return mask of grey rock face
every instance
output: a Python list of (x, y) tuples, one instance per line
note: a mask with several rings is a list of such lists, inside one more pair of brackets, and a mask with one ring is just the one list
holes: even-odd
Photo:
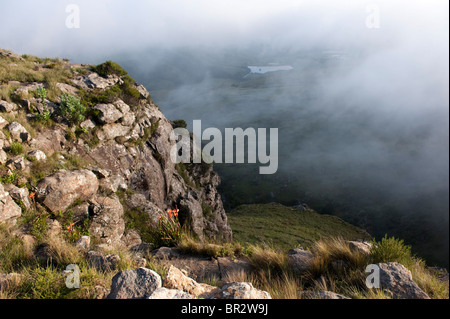
[(297, 249), (292, 249), (288, 251), (288, 260), (290, 265), (295, 271), (299, 272), (303, 272), (307, 270), (308, 270), (310, 261), (312, 260), (314, 256), (310, 251), (304, 250), (300, 248), (295, 248)]
[(411, 273), (407, 268), (400, 264), (395, 262), (391, 262), (389, 263), (383, 263), (377, 264), (380, 269), (380, 279), (381, 289), (389, 290), (392, 294), (393, 298), (400, 299), (430, 299), (430, 297), (413, 281)]
[(155, 271), (145, 268), (138, 268), (134, 270), (125, 270), (116, 274), (113, 278), (110, 292), (107, 298), (110, 299), (142, 299), (151, 296), (154, 291), (161, 287), (161, 278)]
[(96, 197), (93, 201), (95, 204), (93, 209), (94, 211), (94, 215), (89, 229), (91, 236), (101, 243), (114, 246), (121, 243), (121, 238), (125, 229), (125, 224), (123, 218), (123, 208), (118, 198), (100, 197)]
[(98, 181), (95, 175), (90, 170), (79, 170), (71, 171), (61, 170), (56, 173), (45, 178), (37, 185), (37, 199), (45, 205), (51, 212), (64, 211), (77, 199), (86, 200), (92, 197), (98, 191)]
[(110, 124), (115, 122), (120, 119), (123, 115), (121, 111), (118, 110), (114, 104), (98, 104), (93, 108), (100, 111), (101, 113), (100, 117), (98, 119), (104, 124)]
[(21, 208), (15, 203), (9, 194), (4, 188), (2, 184), (0, 184), (0, 223), (5, 223), (9, 225), (14, 225), (16, 222), (18, 217), (20, 217), (22, 212)]

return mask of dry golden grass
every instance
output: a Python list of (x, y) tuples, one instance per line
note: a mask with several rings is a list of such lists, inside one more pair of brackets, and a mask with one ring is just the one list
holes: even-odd
[(302, 281), (291, 273), (284, 273), (280, 275), (272, 275), (270, 271), (261, 270), (254, 272), (246, 272), (241, 270), (236, 272), (228, 273), (222, 281), (225, 282), (250, 282), (254, 287), (268, 292), (273, 299), (298, 299), (300, 298), (303, 287)]

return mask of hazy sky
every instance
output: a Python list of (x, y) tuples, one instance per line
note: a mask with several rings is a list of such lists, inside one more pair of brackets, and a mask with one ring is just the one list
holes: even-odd
[[(131, 50), (148, 46), (226, 46), (257, 42), (268, 43), (285, 47), (328, 42), (332, 45), (388, 45), (393, 43), (423, 41), (423, 47), (432, 52), (439, 46), (448, 46), (448, 0), (411, 1), (371, 0), (312, 0), (308, 1), (294, 0), (177, 0), (153, 1), (82, 0), (76, 1), (48, 0), (44, 1), (22, 0), (12, 1), (0, 0), (2, 18), (0, 22), (0, 47), (31, 54), (51, 56), (84, 57), (103, 56), (118, 50)], [(70, 4), (77, 4), (80, 10), (80, 29), (68, 29), (65, 24), (68, 14), (65, 8)], [(367, 29), (366, 20), (374, 6), (379, 12), (380, 29)]]

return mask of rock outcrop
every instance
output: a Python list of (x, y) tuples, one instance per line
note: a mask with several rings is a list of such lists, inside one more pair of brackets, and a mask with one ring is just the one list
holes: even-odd
[(39, 201), (52, 212), (64, 211), (77, 200), (87, 200), (91, 198), (95, 195), (98, 189), (98, 181), (95, 175), (91, 171), (85, 170), (68, 171), (64, 170), (61, 170), (56, 173), (44, 178), (37, 186), (37, 200)]
[(5, 223), (9, 225), (13, 225), (17, 222), (17, 218), (21, 216), (22, 211), (20, 207), (16, 204), (9, 194), (4, 188), (2, 184), (0, 184), (0, 223)]
[(413, 281), (411, 272), (407, 268), (400, 264), (395, 262), (391, 262), (389, 263), (383, 263), (377, 264), (380, 270), (380, 281), (381, 289), (387, 290), (391, 293), (393, 298), (398, 299), (430, 299), (430, 297)]
[[(148, 92), (142, 85), (136, 83), (124, 72), (118, 74), (99, 74), (94, 67), (85, 65), (72, 65), (65, 61), (56, 61), (55, 65), (64, 70), (65, 79), (51, 87), (45, 82), (26, 82), (14, 81), (14, 88), (8, 100), (0, 99), (0, 124), (0, 162), (12, 171), (23, 171), (22, 176), (39, 175), (37, 187), (28, 191), (36, 193), (36, 202), (52, 213), (64, 213), (80, 201), (87, 205), (90, 212), (91, 229), (94, 233), (92, 239), (107, 244), (120, 244), (123, 228), (122, 217), (125, 203), (135, 203), (132, 208), (148, 215), (153, 226), (157, 225), (157, 218), (168, 209), (180, 208), (180, 220), (184, 223), (191, 223), (196, 236), (230, 240), (232, 235), (217, 187), (220, 179), (210, 166), (201, 164), (189, 164), (177, 165), (171, 161), (170, 152), (175, 142), (170, 139), (173, 125), (152, 101)], [(79, 123), (72, 123), (61, 114), (61, 98), (54, 95), (63, 93), (82, 98), (86, 111)], [(38, 163), (44, 167), (48, 161), (54, 166), (56, 160), (60, 169), (43, 176), (36, 172)], [(24, 58), (0, 49), (2, 59), (9, 59), (13, 63), (24, 63)], [(14, 154), (7, 148), (13, 143), (23, 143), (28, 154)], [(75, 158), (79, 162), (86, 162), (97, 169), (93, 171), (86, 165), (79, 165), (78, 169), (68, 168), (67, 163)], [(52, 120), (50, 128), (40, 124), (37, 132), (33, 126), (36, 121), (47, 120)], [(53, 97), (38, 98), (37, 90), (53, 91)], [(45, 72), (47, 63), (34, 61), (35, 69)], [(18, 215), (15, 209), (8, 213), (3, 212), (3, 220)], [(112, 194), (122, 191), (119, 204)], [(16, 120), (8, 121), (9, 115), (20, 115)], [(108, 171), (108, 176), (95, 173), (100, 170)], [(30, 181), (24, 179), (22, 185)], [(105, 204), (97, 203), (101, 199)]]

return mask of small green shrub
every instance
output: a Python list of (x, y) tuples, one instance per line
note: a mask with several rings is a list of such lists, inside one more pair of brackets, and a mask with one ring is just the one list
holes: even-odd
[(71, 124), (77, 125), (82, 122), (85, 118), (86, 108), (77, 97), (69, 94), (62, 94), (61, 97), (61, 101), (60, 105), (59, 110), (60, 115), (64, 118)]
[(7, 174), (0, 177), (0, 181), (1, 183), (6, 185), (7, 184), (14, 184), (18, 176), (15, 172), (11, 172), (10, 174)]
[(22, 144), (18, 142), (15, 142), (11, 144), (9, 148), (9, 152), (13, 155), (18, 155), (23, 153), (24, 149)]
[(41, 99), (41, 103), (44, 105), (46, 105), (46, 102), (45, 102), (47, 95), (47, 90), (44, 88), (38, 87), (36, 90), (36, 95)]
[(187, 128), (187, 124), (184, 119), (181, 119), (173, 121), (173, 126), (174, 130), (176, 128)]
[(114, 62), (110, 61), (107, 61), (94, 67), (93, 70), (101, 76), (105, 77), (109, 75), (113, 75), (122, 76), (127, 75), (127, 72), (118, 64)]
[(386, 235), (378, 242), (374, 240), (372, 242), (371, 254), (374, 263), (397, 262), (404, 265), (405, 267), (410, 268), (416, 263), (416, 259), (412, 255), (411, 250), (411, 246), (404, 244), (404, 241), (393, 237), (390, 238)]

